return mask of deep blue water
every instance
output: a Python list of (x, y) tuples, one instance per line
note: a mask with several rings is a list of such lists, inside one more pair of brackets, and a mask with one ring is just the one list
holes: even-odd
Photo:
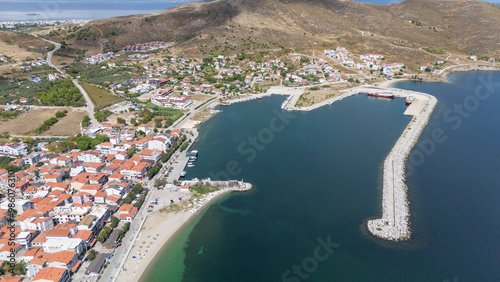
[[(452, 73), (449, 83), (398, 83), (398, 87), (431, 93), (440, 99), (436, 109), (410, 157), (407, 177), (413, 235), (410, 241), (402, 243), (388, 243), (373, 238), (366, 234), (363, 227), (366, 219), (379, 216), (380, 210), (380, 181), (383, 160), (410, 119), (402, 114), (405, 108), (401, 99), (390, 101), (369, 98), (363, 95), (354, 96), (311, 112), (295, 113), (283, 130), (271, 134), (266, 128), (280, 129), (274, 117), (284, 97), (278, 96), (228, 107), (201, 127), (201, 136), (195, 147), (201, 152), (195, 167), (188, 170), (188, 177), (218, 176), (223, 179), (225, 173), (233, 174), (231, 178), (243, 179), (256, 185), (251, 192), (232, 194), (208, 209), (190, 228), (190, 232), (181, 232), (166, 246), (143, 281), (287, 281), (496, 281), (500, 279), (500, 218), (500, 113), (500, 73)], [(268, 143), (259, 145), (254, 158), (248, 145), (253, 136)], [(329, 255), (320, 248), (327, 239), (336, 244)], [(484, 87), (481, 81), (490, 81)]]

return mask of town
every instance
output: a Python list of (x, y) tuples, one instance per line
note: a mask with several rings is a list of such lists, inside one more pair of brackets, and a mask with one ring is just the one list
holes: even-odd
[[(46, 141), (28, 136), (10, 138), (10, 142), (0, 144), (2, 192), (4, 196), (0, 203), (0, 260), (8, 262), (14, 253), (16, 260), (7, 267), (13, 274), (29, 276), (32, 281), (59, 281), (97, 279), (108, 266), (117, 249), (123, 248), (122, 242), (134, 223), (145, 220), (140, 211), (151, 212), (191, 198), (194, 187), (212, 180), (184, 180), (184, 168), (190, 159), (188, 150), (198, 135), (196, 127), (201, 123), (192, 118), (204, 109), (212, 109), (210, 114), (217, 113), (213, 109), (229, 100), (265, 92), (276, 85), (309, 90), (330, 89), (335, 85), (341, 85), (335, 89), (345, 89), (361, 83), (410, 76), (404, 62), (387, 62), (384, 54), (359, 54), (359, 60), (346, 48), (325, 49), (319, 56), (302, 55), (299, 50), (291, 50), (285, 56), (271, 58), (264, 52), (249, 55), (244, 53), (229, 57), (220, 54), (198, 59), (163, 53), (170, 45), (159, 41), (126, 46), (119, 52), (98, 53), (64, 68), (65, 73), (56, 72), (48, 66), (48, 58), (41, 57), (22, 63), (19, 70), (29, 75), (29, 79), (18, 84), (27, 87), (45, 83), (50, 91), (54, 85), (68, 84), (67, 90), (76, 95), (79, 90), (71, 86), (82, 81), (91, 81), (94, 88), (84, 87), (93, 96), (89, 88), (103, 91), (117, 100), (97, 108), (93, 116), (85, 116), (80, 125), (80, 130), (69, 137)], [(71, 104), (56, 104), (45, 94), (11, 99), (3, 111), (3, 116), (11, 119), (42, 106), (67, 106)], [(434, 74), (445, 65), (446, 61), (437, 61), (421, 67), (420, 72)], [(67, 114), (59, 112), (50, 121), (31, 133), (43, 133)], [(49, 68), (49, 73), (30, 75), (39, 68)], [(18, 224), (13, 227), (8, 222), (13, 212)], [(86, 69), (94, 70), (98, 75), (88, 76)], [(0, 55), (1, 62), (9, 63), (6, 56)], [(77, 102), (76, 107), (84, 105), (81, 96)], [(199, 203), (191, 202), (189, 207), (199, 207)], [(300, 103), (307, 99), (306, 91)], [(14, 233), (14, 244), (9, 244)], [(13, 194), (8, 188), (11, 181)], [(474, 55), (469, 60), (478, 60)]]

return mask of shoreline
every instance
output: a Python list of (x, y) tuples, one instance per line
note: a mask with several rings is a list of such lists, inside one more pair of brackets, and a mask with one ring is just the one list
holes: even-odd
[[(341, 94), (305, 108), (289, 107), (285, 106), (282, 110), (293, 110), (310, 111), (323, 106), (328, 105), (363, 91), (374, 90), (394, 91), (397, 98), (405, 98), (411, 94), (421, 103), (414, 102), (404, 113), (413, 117), (384, 161), (383, 185), (382, 190), (382, 218), (368, 220), (365, 225), (373, 236), (390, 241), (401, 241), (408, 240), (411, 234), (409, 218), (410, 214), (407, 193), (408, 188), (405, 183), (405, 165), (410, 153), (428, 122), (437, 103), (437, 99), (430, 94), (393, 88), (392, 84), (397, 82), (411, 80), (407, 78), (383, 81), (373, 85), (360, 86), (344, 90), (340, 90)], [(120, 271), (119, 277), (126, 281), (141, 281), (144, 277), (146, 270), (150, 268), (152, 263), (170, 239), (184, 227), (201, 210), (205, 210), (217, 199), (223, 195), (227, 195), (229, 190), (220, 193), (208, 201), (198, 210), (192, 213), (185, 211), (163, 219), (153, 224), (158, 228), (170, 222), (179, 221), (178, 217), (183, 216), (180, 220), (182, 224), (177, 224), (162, 240), (158, 240), (155, 246), (159, 246), (143, 261), (147, 265), (134, 274), (123, 278), (124, 271)], [(222, 103), (215, 101), (209, 104), (226, 105), (248, 101), (273, 95), (279, 95), (292, 96), (286, 100), (290, 105), (304, 93), (304, 87), (288, 88), (276, 86), (270, 88), (266, 93), (248, 94), (245, 98), (229, 100)], [(458, 66), (454, 66), (445, 70), (440, 74), (445, 76), (450, 72), (473, 71), (499, 71), (500, 67), (489, 67), (483, 70), (481, 65), (473, 64), (463, 69)], [(130, 262), (129, 254), (124, 265)], [(148, 225), (146, 220), (143, 229)], [(149, 217), (153, 218), (156, 213)], [(146, 231), (141, 229), (141, 233)]]
[[(212, 204), (225, 195), (229, 195), (233, 192), (241, 192), (251, 190), (252, 184), (239, 181), (237, 187), (224, 187), (217, 191), (206, 194), (198, 200), (198, 206), (184, 207), (184, 210), (176, 213), (172, 212), (165, 212), (157, 211), (149, 215), (145, 221), (132, 247), (123, 264), (123, 266), (115, 280), (118, 281), (142, 281), (146, 272), (152, 265), (156, 258), (161, 254), (161, 250), (167, 245), (171, 238), (183, 229), (195, 216), (200, 215), (213, 205)], [(211, 183), (217, 184), (228, 183), (224, 181), (208, 181)]]

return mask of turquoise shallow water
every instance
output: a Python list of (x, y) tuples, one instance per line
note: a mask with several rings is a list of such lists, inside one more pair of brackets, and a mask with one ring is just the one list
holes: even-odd
[[(148, 281), (405, 281), (463, 281), (498, 280), (500, 256), (499, 184), (500, 154), (498, 143), (500, 139), (499, 86), (491, 86), (480, 99), (475, 94), (482, 81), (500, 81), (499, 73), (462, 73), (450, 75), (450, 83), (399, 83), (397, 87), (431, 93), (439, 99), (438, 105), (410, 158), (407, 178), (413, 235), (410, 241), (402, 243), (388, 243), (370, 237), (363, 229), (365, 219), (379, 216), (381, 171), (383, 160), (411, 118), (404, 115), (404, 99), (390, 101), (358, 95), (310, 112), (300, 113), (292, 112), (290, 117), (278, 115), (283, 95), (221, 108), (222, 112), (202, 126), (200, 138), (195, 147), (201, 152), (194, 168), (189, 169), (187, 177), (202, 177), (243, 179), (254, 184), (254, 189), (247, 193), (235, 193), (209, 208), (199, 221), (192, 224), (192, 231), (179, 233), (164, 249), (143, 280)], [(441, 130), (447, 140), (438, 144), (433, 138), (434, 130)]]

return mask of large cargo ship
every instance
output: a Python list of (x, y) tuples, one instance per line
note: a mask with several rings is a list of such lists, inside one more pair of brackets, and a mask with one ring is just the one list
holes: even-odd
[(378, 97), (387, 98), (393, 99), (395, 96), (392, 92), (378, 92), (374, 91), (372, 92), (368, 92), (368, 96)]

